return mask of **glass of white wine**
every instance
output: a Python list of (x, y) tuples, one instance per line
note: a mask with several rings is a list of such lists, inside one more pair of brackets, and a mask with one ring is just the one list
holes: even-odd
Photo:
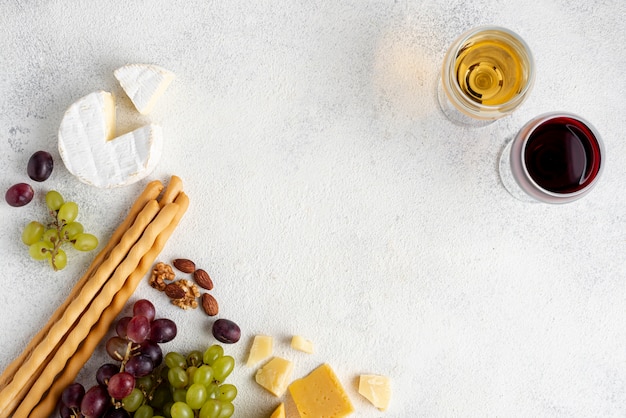
[(528, 96), (534, 83), (535, 71), (534, 61), (529, 48), (522, 38), (508, 29), (496, 26), (483, 26), (466, 31), (456, 39), (445, 55), (437, 94), (441, 110), (452, 122), (462, 125), (474, 127), (486, 126), (494, 121), (511, 113), (521, 105)]

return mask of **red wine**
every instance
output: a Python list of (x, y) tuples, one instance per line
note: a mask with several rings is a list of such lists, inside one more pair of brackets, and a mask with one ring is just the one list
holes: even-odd
[(577, 119), (561, 116), (544, 121), (531, 132), (526, 144), (524, 152), (524, 160), (528, 173), (537, 185), (546, 190), (561, 194), (573, 193), (583, 189), (589, 185), (599, 173), (601, 161), (601, 150), (598, 140), (589, 127)]

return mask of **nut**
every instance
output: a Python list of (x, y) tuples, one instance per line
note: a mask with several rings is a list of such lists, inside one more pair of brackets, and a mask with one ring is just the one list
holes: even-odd
[(185, 290), (181, 286), (176, 283), (178, 282), (174, 282), (174, 283), (167, 284), (164, 290), (165, 293), (169, 298), (174, 299), (183, 299), (186, 295), (186, 294)]
[(208, 290), (212, 290), (213, 288), (213, 283), (210, 277), (206, 271), (202, 269), (198, 269), (194, 271), (193, 276), (196, 283), (201, 287)]
[(165, 280), (174, 280), (175, 275), (171, 266), (167, 264), (162, 262), (158, 262), (153, 268), (149, 281), (150, 286), (159, 290), (162, 291), (166, 288)]
[(193, 273), (195, 270), (195, 263), (192, 261), (188, 259), (184, 259), (180, 258), (182, 259), (177, 259), (173, 260), (173, 265), (179, 270), (184, 273)]
[(197, 298), (201, 296), (197, 286), (193, 283), (187, 280), (182, 279), (172, 283), (178, 286), (183, 290), (185, 294), (183, 298), (176, 299), (172, 299), (172, 303), (177, 306), (183, 309), (194, 309), (198, 307), (198, 303)]
[(210, 316), (214, 316), (218, 314), (219, 309), (217, 300), (213, 296), (208, 293), (203, 293), (201, 299), (202, 307), (206, 314)]

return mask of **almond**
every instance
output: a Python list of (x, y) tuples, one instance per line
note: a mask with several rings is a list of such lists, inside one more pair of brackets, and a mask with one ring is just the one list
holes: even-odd
[(201, 287), (208, 290), (212, 290), (213, 288), (213, 283), (210, 277), (206, 271), (202, 269), (198, 269), (194, 271), (193, 276), (196, 283)]
[(185, 297), (186, 293), (184, 289), (175, 282), (169, 284), (165, 287), (164, 291), (169, 298), (174, 299), (181, 299)]
[(195, 270), (195, 263), (192, 261), (188, 259), (184, 259), (180, 258), (182, 259), (177, 259), (173, 260), (173, 265), (180, 271), (184, 273), (193, 273)]
[(218, 303), (216, 299), (211, 295), (207, 293), (202, 293), (201, 300), (202, 306), (206, 314), (210, 316), (214, 316), (218, 314)]

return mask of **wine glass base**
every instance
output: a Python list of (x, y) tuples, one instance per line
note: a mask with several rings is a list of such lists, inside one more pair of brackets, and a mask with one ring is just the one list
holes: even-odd
[(520, 201), (530, 203), (539, 203), (539, 201), (530, 196), (525, 192), (521, 188), (515, 179), (511, 170), (510, 156), (513, 140), (510, 140), (503, 149), (499, 161), (499, 173), (502, 184), (509, 194)]

